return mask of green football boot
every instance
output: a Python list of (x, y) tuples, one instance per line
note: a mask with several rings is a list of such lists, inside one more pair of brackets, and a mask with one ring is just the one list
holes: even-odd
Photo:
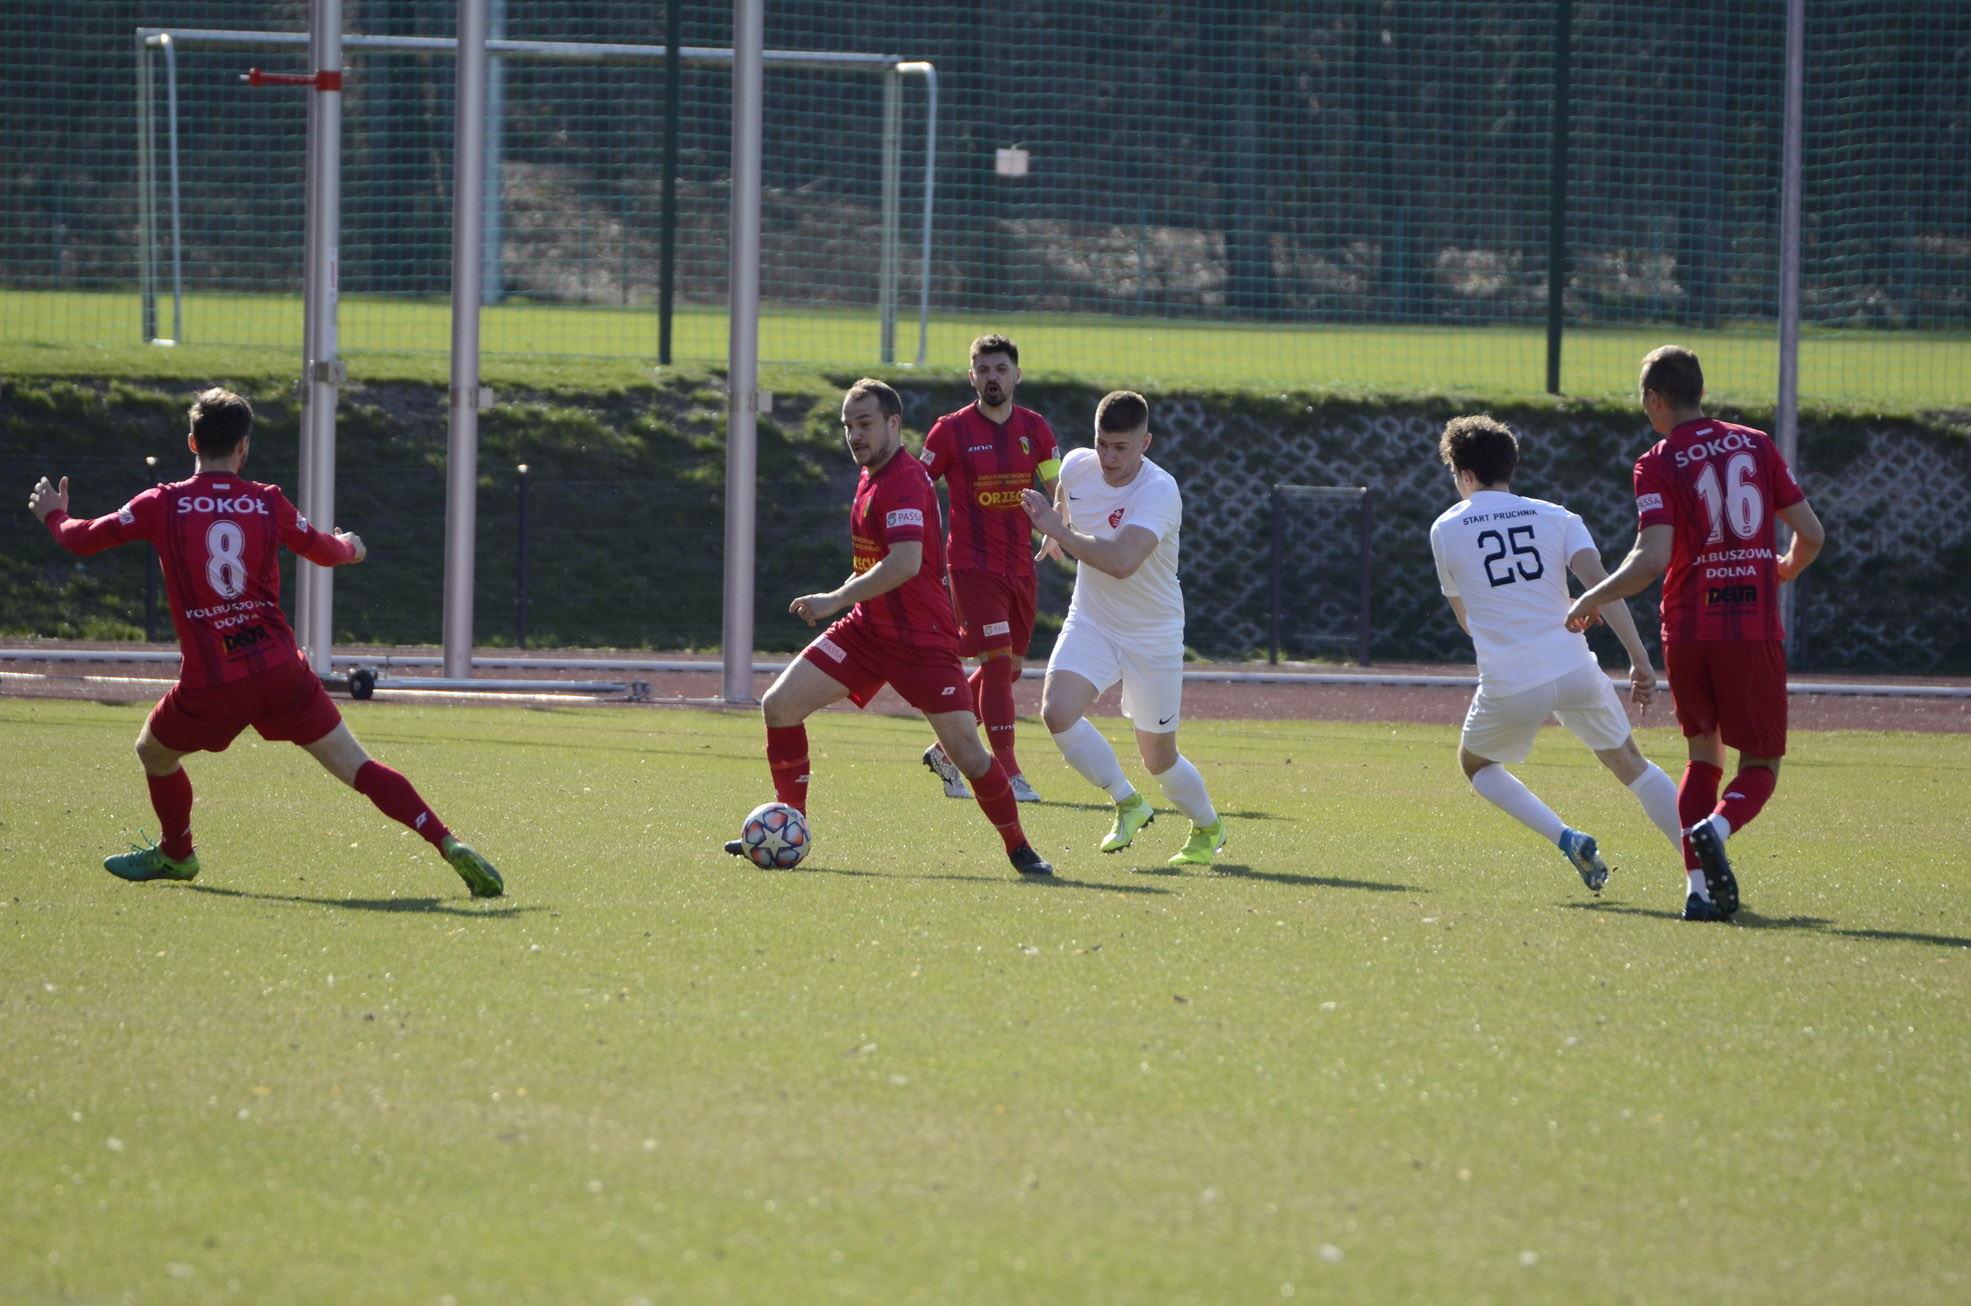
[(1216, 852), (1224, 846), (1227, 837), (1225, 823), (1221, 815), (1204, 827), (1193, 823), (1190, 834), (1183, 848), (1169, 859), (1168, 866), (1179, 867), (1190, 865), (1199, 866), (1210, 866)]
[(1129, 846), (1138, 832), (1154, 820), (1154, 810), (1141, 793), (1133, 793), (1130, 797), (1116, 804), (1116, 818), (1111, 830), (1100, 844), (1100, 852), (1113, 853)]
[(158, 845), (151, 841), (147, 846), (132, 845), (132, 851), (105, 858), (103, 865), (108, 872), (126, 881), (143, 882), (162, 879), (188, 882), (199, 874), (200, 865), (195, 853), (182, 861), (167, 857)]
[(468, 887), (473, 898), (495, 898), (503, 895), (503, 881), (493, 865), (468, 845), (448, 834), (442, 842), (442, 854)]

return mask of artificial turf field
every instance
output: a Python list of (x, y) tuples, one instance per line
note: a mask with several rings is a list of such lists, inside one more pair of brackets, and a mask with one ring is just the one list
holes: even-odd
[[(1971, 1295), (1971, 812), (1971, 735), (1797, 734), (1774, 803), (1732, 847), (1748, 905), (1734, 927), (1680, 924), (1681, 882), (1661, 837), (1581, 747), (1550, 731), (1521, 773), (1618, 866), (1604, 899), (1591, 898), (1558, 855), (1469, 793), (1445, 728), (1264, 722), (1189, 722), (1184, 738), (1232, 825), (1217, 871), (1166, 873), (1185, 823), (1168, 811), (1121, 856), (1094, 854), (1107, 815), (1029, 726), (1026, 767), (1050, 802), (1022, 812), (1062, 883), (1018, 883), (973, 804), (947, 801), (917, 763), (921, 722), (831, 713), (813, 722), (815, 854), (795, 872), (755, 871), (718, 849), (768, 785), (753, 714), (355, 705), (354, 730), (507, 873), (508, 898), (475, 903), (436, 856), (290, 747), (251, 742), (191, 762), (204, 873), (194, 885), (123, 885), (97, 866), (152, 820), (131, 747), (141, 707), (0, 699), (0, 1298), (10, 1302), (1279, 1302), (1954, 1302)], [(1649, 730), (1644, 751), (1673, 763), (1678, 741)]]

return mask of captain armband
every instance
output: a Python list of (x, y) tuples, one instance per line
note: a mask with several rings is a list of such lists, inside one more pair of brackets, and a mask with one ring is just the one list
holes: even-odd
[(1051, 481), (1058, 478), (1061, 462), (1058, 457), (1049, 459), (1037, 465), (1036, 472), (1043, 481)]

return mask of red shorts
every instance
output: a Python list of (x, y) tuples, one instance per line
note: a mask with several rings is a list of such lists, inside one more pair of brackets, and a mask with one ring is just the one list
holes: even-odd
[(148, 720), (152, 737), (176, 752), (223, 752), (249, 724), (266, 740), (309, 745), (335, 729), (341, 722), (339, 711), (308, 664), (298, 659), (218, 686), (175, 685), (154, 708)]
[(982, 571), (955, 569), (948, 574), (948, 586), (960, 633), (960, 655), (977, 657), (988, 650), (1008, 649), (1016, 656), (1025, 657), (1030, 643), (1035, 621), (1037, 582), (1035, 576), (1009, 577)]
[(860, 708), (867, 705), (886, 682), (894, 687), (908, 704), (929, 716), (945, 712), (974, 710), (968, 677), (956, 650), (901, 645), (872, 633), (866, 622), (852, 615), (836, 621), (804, 650), (801, 656), (848, 689), (850, 699)]
[(1664, 660), (1677, 718), (1686, 738), (1717, 733), (1725, 744), (1753, 757), (1781, 757), (1786, 752), (1788, 697), (1783, 641), (1777, 640), (1673, 641), (1664, 645)]

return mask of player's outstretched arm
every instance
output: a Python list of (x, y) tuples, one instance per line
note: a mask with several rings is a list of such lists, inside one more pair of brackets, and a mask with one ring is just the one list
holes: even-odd
[(44, 475), (38, 482), (31, 493), (28, 506), (37, 519), (45, 523), (51, 513), (58, 510), (66, 513), (69, 505), (69, 482), (66, 476), (62, 477), (58, 487), (54, 485)]
[(789, 604), (789, 612), (810, 626), (856, 603), (865, 601), (900, 587), (917, 574), (922, 565), (923, 543), (916, 541), (893, 543), (888, 553), (867, 571), (855, 576), (835, 590), (824, 593), (799, 596)]
[(1582, 632), (1593, 624), (1602, 606), (1619, 599), (1624, 599), (1647, 588), (1668, 566), (1674, 537), (1673, 528), (1665, 523), (1643, 527), (1630, 552), (1616, 572), (1591, 587), (1572, 604), (1566, 618), (1567, 629)]
[(1804, 499), (1782, 510), (1778, 514), (1794, 533), (1794, 539), (1784, 555), (1776, 561), (1776, 574), (1781, 583), (1793, 581), (1817, 557), (1825, 542), (1825, 529), (1808, 502)]
[[(1625, 600), (1616, 599), (1600, 608), (1598, 614), (1622, 644), (1631, 661), (1630, 683), (1631, 699), (1639, 706), (1648, 706), (1655, 694), (1656, 674), (1651, 660)], [(1590, 589), (1608, 578), (1597, 551), (1583, 548), (1569, 560), (1569, 570)]]

